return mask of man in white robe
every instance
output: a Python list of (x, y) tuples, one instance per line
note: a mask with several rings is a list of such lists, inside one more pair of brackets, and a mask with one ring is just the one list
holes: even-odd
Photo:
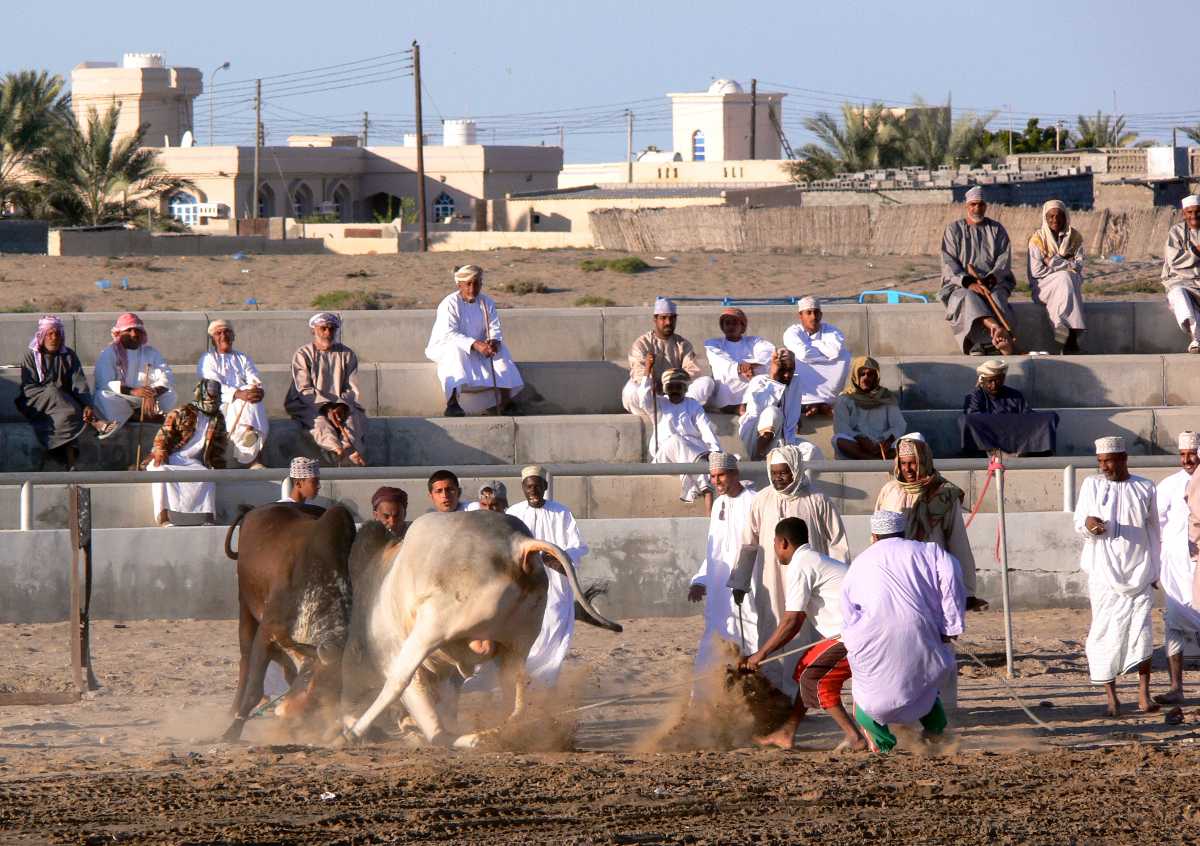
[[(214, 380), (202, 380), (195, 390), (195, 401), (168, 413), (156, 438), (146, 470), (172, 475), (207, 469), (223, 469), (225, 465), (226, 433), (220, 410), (220, 384)], [(196, 515), (207, 524), (215, 522), (215, 483), (210, 481), (200, 482), (172, 481), (151, 484), (151, 491), (155, 518), (159, 526), (169, 526), (178, 515)]]
[(1161, 278), (1167, 293), (1168, 303), (1180, 328), (1189, 335), (1188, 353), (1200, 354), (1200, 196), (1190, 195), (1183, 199), (1181, 206), (1183, 220), (1170, 227), (1165, 248)]
[(1084, 540), (1080, 566), (1088, 578), (1092, 622), (1085, 647), (1092, 684), (1105, 685), (1108, 717), (1119, 717), (1120, 707), (1116, 689), (1116, 678), (1136, 668), (1139, 679), (1139, 707), (1144, 713), (1160, 709), (1150, 696), (1151, 657), (1153, 649), (1151, 614), (1160, 565), (1160, 534), (1155, 488), (1150, 480), (1128, 474), (1125, 442), (1122, 437), (1103, 437), (1095, 442), (1099, 474), (1085, 478), (1074, 513), (1075, 530)]
[(833, 325), (823, 322), (823, 313), (819, 299), (806, 295), (797, 304), (799, 321), (784, 332), (783, 343), (796, 357), (795, 372), (787, 399), (789, 407), (784, 416), (789, 419), (793, 417), (832, 416), (834, 402), (845, 386), (849, 372), (851, 355), (842, 333)]
[(705, 351), (715, 385), (715, 391), (710, 401), (711, 406), (725, 413), (736, 414), (743, 412), (744, 394), (750, 381), (757, 375), (765, 373), (775, 350), (775, 345), (762, 337), (747, 335), (748, 319), (740, 308), (725, 308), (719, 318), (719, 325), (724, 337), (707, 339), (704, 344)]
[(1160, 579), (1165, 598), (1166, 648), (1170, 686), (1168, 692), (1153, 697), (1160, 704), (1180, 705), (1183, 700), (1183, 665), (1185, 654), (1200, 655), (1200, 612), (1192, 604), (1192, 585), (1195, 566), (1189, 549), (1188, 526), (1190, 510), (1187, 495), (1188, 484), (1200, 462), (1200, 433), (1185, 431), (1178, 436), (1177, 444), (1181, 470), (1159, 482), (1156, 488), (1156, 500), (1161, 539)]
[(1080, 353), (1079, 338), (1086, 330), (1083, 296), (1084, 272), (1084, 247), (1082, 233), (1070, 226), (1069, 212), (1063, 202), (1055, 199), (1045, 202), (1042, 207), (1043, 222), (1038, 231), (1033, 234), (1028, 244), (1027, 260), (1028, 276), (1033, 301), (1045, 307), (1052, 326), (1055, 340), (1060, 345), (1062, 354)]
[(717, 386), (711, 376), (706, 375), (691, 343), (675, 332), (677, 321), (677, 308), (673, 301), (661, 297), (656, 300), (653, 311), (654, 328), (634, 340), (628, 357), (629, 379), (622, 390), (622, 405), (629, 413), (643, 415), (643, 405), (639, 400), (640, 388), (648, 375), (656, 393), (664, 373), (673, 369), (683, 369), (691, 379), (686, 395), (695, 400), (702, 406), (707, 405)]
[(95, 401), (104, 419), (115, 422), (117, 427), (108, 432), (108, 437), (132, 418), (161, 423), (162, 415), (174, 408), (177, 401), (172, 370), (160, 352), (148, 343), (148, 336), (141, 318), (130, 312), (121, 315), (111, 329), (112, 343), (99, 354), (94, 368)]
[[(809, 545), (816, 552), (849, 564), (850, 554), (843, 521), (834, 504), (824, 494), (810, 490), (801, 449), (793, 444), (773, 449), (766, 458), (771, 485), (755, 495), (743, 535), (738, 570), (748, 561), (753, 569), (754, 582), (759, 588), (755, 597), (759, 641), (764, 642), (776, 629), (786, 610), (786, 569), (777, 558), (774, 541), (776, 524), (785, 517), (797, 517), (804, 521), (809, 531)], [(793, 656), (764, 666), (760, 673), (787, 696), (794, 698), (797, 688), (793, 677), (799, 656)], [(806, 637), (813, 632), (806, 630), (799, 636)]]
[[(681, 369), (673, 369), (663, 374), (663, 387), (666, 397), (653, 394), (649, 376), (642, 377), (636, 406), (647, 419), (657, 420), (657, 427), (652, 426), (648, 447), (651, 463), (687, 463), (706, 459), (710, 453), (723, 451), (703, 406), (696, 400), (686, 395), (689, 378), (687, 372)], [(693, 503), (698, 493), (703, 495), (707, 514), (711, 510), (713, 495), (706, 473), (681, 475), (681, 501)]]
[(469, 411), (500, 415), (508, 411), (512, 400), (523, 388), (523, 380), (504, 341), (496, 302), (483, 292), (483, 270), (475, 265), (465, 265), (455, 269), (454, 278), (458, 290), (448, 295), (439, 303), (435, 321), (425, 352), (426, 357), (437, 364), (437, 375), (446, 397), (445, 417), (462, 417)]
[(234, 456), (239, 463), (255, 470), (265, 466), (258, 459), (265, 445), (269, 427), (267, 408), (263, 402), (265, 396), (262, 379), (251, 357), (234, 349), (233, 344), (236, 336), (232, 324), (224, 319), (216, 319), (209, 323), (208, 332), (212, 348), (201, 357), (197, 367), (199, 379), (213, 379), (222, 385), (221, 406)]
[[(540, 632), (530, 650), (526, 663), (526, 673), (533, 684), (545, 687), (554, 687), (563, 662), (568, 652), (575, 625), (575, 598), (566, 575), (546, 567), (549, 583), (546, 606)], [(568, 555), (578, 574), (581, 560), (588, 551), (571, 511), (559, 502), (545, 498), (549, 480), (543, 467), (534, 465), (523, 468), (521, 485), (525, 501), (510, 507), (506, 513), (519, 519), (528, 527), (534, 538), (555, 544)]]
[(824, 454), (817, 446), (798, 435), (799, 404), (789, 403), (787, 399), (795, 368), (795, 355), (787, 348), (779, 348), (772, 355), (769, 373), (754, 376), (748, 384), (744, 397), (744, 411), (737, 421), (738, 435), (746, 450), (747, 460), (758, 461), (776, 446), (795, 445), (800, 446), (805, 463), (824, 460)]
[[(742, 657), (751, 654), (758, 648), (758, 631), (753, 584), (740, 604), (736, 603), (728, 583), (730, 574), (736, 565), (754, 492), (741, 478), (737, 457), (729, 453), (710, 453), (709, 464), (710, 480), (717, 493), (710, 516), (705, 558), (691, 582), (688, 593), (688, 602), (704, 602), (705, 627), (695, 656), (694, 671), (698, 676), (717, 668), (722, 658), (716, 641), (720, 639), (737, 646)], [(694, 690), (698, 693), (706, 686), (698, 684)]]

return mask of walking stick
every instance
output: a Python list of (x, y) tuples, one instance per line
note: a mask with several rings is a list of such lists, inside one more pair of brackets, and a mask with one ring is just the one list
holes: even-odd
[[(139, 412), (139, 418), (137, 436), (136, 455), (134, 469), (141, 470), (142, 440), (146, 403), (146, 398), (142, 397)], [(144, 377), (145, 387), (149, 387), (149, 373), (150, 367), (148, 363), (144, 369)]]
[(984, 297), (994, 315), (998, 321), (1011, 337), (1015, 344), (1016, 338), (1015, 331), (1004, 316), (998, 304), (994, 298), (990, 290), (972, 265), (968, 263), (967, 268), (968, 272), (975, 281), (979, 282), (984, 289)]
[[(495, 406), (497, 415), (501, 414), (501, 406), (500, 393), (497, 382), (493, 357), (488, 357), (487, 359), (489, 366), (494, 396)], [(490, 319), (486, 302), (480, 293), (480, 304), (485, 325), (486, 339), (490, 346), (491, 340)]]

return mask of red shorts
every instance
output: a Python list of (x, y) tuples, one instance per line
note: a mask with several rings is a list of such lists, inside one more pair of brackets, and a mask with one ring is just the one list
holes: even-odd
[(839, 639), (826, 639), (812, 647), (802, 655), (794, 673), (794, 680), (799, 684), (802, 703), (805, 707), (827, 709), (840, 703), (842, 686), (852, 676), (847, 657), (847, 650)]

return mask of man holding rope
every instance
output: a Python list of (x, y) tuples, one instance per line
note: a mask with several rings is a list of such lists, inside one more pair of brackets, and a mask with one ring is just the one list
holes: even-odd
[(958, 562), (937, 545), (905, 539), (906, 517), (899, 512), (875, 511), (871, 521), (872, 546), (857, 556), (843, 580), (841, 601), (842, 637), (854, 682), (855, 718), (865, 733), (872, 751), (886, 753), (898, 743), (889, 725), (920, 723), (927, 734), (942, 735), (948, 723), (939, 694), (945, 679), (952, 676), (956, 660), (949, 642), (962, 634), (966, 597)]
[(1011, 355), (1015, 352), (1013, 328), (1015, 319), (1008, 300), (1016, 283), (1011, 268), (1011, 246), (1007, 232), (1002, 225), (986, 216), (987, 207), (981, 187), (975, 186), (965, 193), (965, 218), (951, 222), (945, 229), (941, 251), (942, 285), (939, 298), (946, 308), (947, 316), (962, 352), (977, 355), (995, 354)]
[(763, 660), (795, 638), (808, 618), (823, 639), (803, 653), (792, 676), (800, 688), (789, 716), (778, 730), (754, 741), (759, 745), (791, 749), (798, 726), (809, 708), (825, 708), (843, 732), (845, 737), (836, 749), (867, 750), (867, 745), (841, 703), (841, 688), (851, 676), (846, 649), (840, 640), (842, 626), (841, 595), (843, 580), (849, 568), (843, 563), (816, 552), (810, 548), (807, 527), (803, 520), (789, 516), (775, 526), (774, 548), (777, 560), (787, 568), (785, 612), (776, 629), (760, 649), (740, 662), (739, 669), (756, 671)]

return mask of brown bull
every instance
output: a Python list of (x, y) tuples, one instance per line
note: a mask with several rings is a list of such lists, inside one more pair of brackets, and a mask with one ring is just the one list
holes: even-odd
[[(277, 716), (301, 719), (339, 701), (341, 690), (341, 661), (349, 624), (351, 599), (348, 563), (356, 532), (353, 516), (340, 504), (327, 510), (290, 503), (275, 503), (250, 510), (230, 527), (226, 540), (226, 555), (238, 561), (240, 666), (238, 685), (233, 707), (235, 719), (223, 738), (229, 741), (239, 738), (245, 722), (261, 700), (265, 674), (270, 660), (281, 665), (290, 689), (276, 710)], [(232, 535), (241, 524), (238, 551), (231, 549)]]

